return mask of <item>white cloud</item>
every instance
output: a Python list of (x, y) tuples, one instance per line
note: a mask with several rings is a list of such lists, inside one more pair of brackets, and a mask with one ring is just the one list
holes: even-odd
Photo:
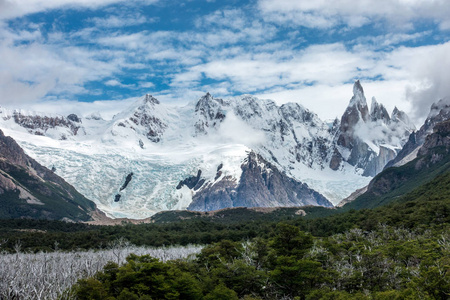
[(123, 111), (135, 103), (139, 98), (131, 98), (120, 100), (108, 100), (89, 102), (84, 102), (65, 100), (60, 99), (56, 100), (39, 101), (30, 103), (10, 103), (2, 106), (12, 109), (25, 109), (29, 111), (43, 112), (52, 114), (56, 114), (65, 116), (69, 114), (74, 113), (81, 117), (85, 117), (95, 113), (100, 112), (101, 116), (106, 120), (110, 120), (116, 114)]
[[(333, 43), (307, 44), (298, 25), (331, 30), (337, 25), (359, 27), (375, 21), (386, 20), (404, 28), (417, 19), (434, 18), (442, 30), (450, 23), (449, 10), (443, 1), (362, 0), (358, 2), (346, 0), (332, 1), (312, 1), (262, 0), (258, 2), (259, 11), (249, 11), (242, 8), (219, 10), (205, 16), (199, 15), (193, 28), (182, 30), (153, 30), (149, 27), (122, 28), (152, 22), (141, 12), (127, 9), (122, 12), (113, 7), (108, 10), (108, 16), (103, 18), (93, 17), (83, 24), (88, 26), (76, 32), (62, 32), (55, 29), (45, 32), (39, 24), (27, 24), (12, 29), (0, 23), (0, 103), (27, 102), (39, 99), (49, 99), (50, 95), (71, 99), (77, 94), (99, 94), (100, 90), (85, 90), (86, 82), (103, 82), (105, 86), (121, 87), (135, 90), (144, 88), (161, 89), (155, 82), (162, 82), (166, 89), (155, 94), (163, 100), (178, 102), (194, 100), (208, 91), (219, 97), (228, 97), (235, 94), (251, 93), (280, 102), (298, 101), (324, 118), (339, 116), (345, 108), (351, 96), (351, 86), (354, 80), (361, 79), (368, 97), (375, 96), (391, 111), (396, 104), (401, 109), (414, 113), (417, 120), (427, 114), (430, 103), (450, 94), (447, 83), (450, 79), (445, 71), (450, 65), (448, 44), (416, 47), (399, 47), (402, 43), (417, 41), (432, 35), (432, 31), (403, 33), (395, 31), (374, 36), (367, 35), (351, 41)], [(16, 8), (18, 15), (55, 8), (77, 7), (94, 8), (120, 2), (120, 0), (85, 1), (81, 0), (11, 1), (0, 0), (0, 18), (12, 17)], [(291, 24), (297, 29), (287, 33), (271, 22), (286, 25)], [(133, 77), (137, 82), (124, 85)], [(135, 75), (130, 69), (139, 70)]]
[(96, 28), (121, 28), (130, 26), (134, 26), (149, 23), (154, 23), (159, 20), (156, 18), (148, 18), (138, 13), (134, 13), (132, 14), (128, 14), (116, 16), (115, 15), (109, 16), (106, 18), (100, 18), (98, 17), (90, 19)]
[[(127, 2), (124, 0), (0, 0), (0, 19), (9, 19), (23, 16), (28, 14), (46, 11), (47, 10), (62, 8), (86, 8), (93, 9), (116, 3)], [(156, 2), (159, 0), (142, 0), (137, 2), (151, 4)]]
[(385, 20), (400, 27), (409, 27), (411, 21), (419, 19), (428, 19), (436, 23), (447, 24), (450, 20), (450, 6), (447, 0), (361, 0), (357, 1), (351, 0), (337, 0), (333, 1), (321, 0), (310, 1), (306, 0), (290, 1), (292, 0), (259, 0), (258, 3), (259, 8), (267, 20), (287, 25), (299, 25), (316, 28), (330, 28), (339, 24), (343, 24), (352, 27), (359, 27), (378, 20)]
[(115, 79), (110, 79), (105, 82), (105, 85), (114, 87), (129, 88), (135, 88), (136, 86), (137, 85), (131, 84), (124, 84), (119, 81)]
[(218, 143), (222, 143), (225, 141), (229, 143), (243, 144), (249, 147), (260, 145), (265, 143), (266, 139), (264, 135), (261, 131), (254, 129), (242, 120), (236, 116), (232, 112), (228, 112), (225, 119), (221, 124), (216, 134), (214, 134), (213, 139), (217, 140)]

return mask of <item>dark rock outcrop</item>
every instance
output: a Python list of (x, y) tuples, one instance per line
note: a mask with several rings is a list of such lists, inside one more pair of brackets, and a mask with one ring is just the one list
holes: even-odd
[(81, 123), (81, 119), (75, 114), (69, 114), (67, 117), (67, 119), (73, 122), (80, 123)]
[(212, 183), (207, 183), (194, 195), (193, 200), (187, 209), (198, 211), (207, 211), (220, 209), (228, 207), (265, 207), (318, 205), (332, 208), (332, 204), (323, 196), (310, 188), (305, 184), (297, 181), (280, 172), (276, 167), (265, 160), (259, 155), (251, 152), (241, 166), (242, 174), (239, 180), (230, 176), (224, 176), (220, 181)]
[[(14, 111), (12, 117), (16, 123), (22, 127), (26, 128), (28, 132), (37, 135), (44, 135), (50, 129), (59, 127), (66, 128), (71, 135), (75, 135), (79, 134), (81, 120), (74, 114), (70, 115), (66, 118), (62, 116), (43, 116), (31, 114), (24, 114), (19, 111)], [(64, 139), (63, 135), (61, 138)]]
[(132, 179), (133, 175), (134, 175), (132, 171), (131, 173), (130, 173), (126, 176), (125, 181), (122, 186), (121, 185), (120, 191), (125, 190), (123, 189), (127, 188), (128, 185)]
[(121, 195), (120, 194), (116, 194), (114, 200), (114, 202), (119, 202), (121, 198)]
[(191, 176), (185, 179), (180, 181), (176, 188), (177, 189), (181, 189), (184, 185), (191, 189), (197, 190), (203, 184), (205, 180), (201, 178), (202, 171), (200, 170), (199, 169), (196, 176)]

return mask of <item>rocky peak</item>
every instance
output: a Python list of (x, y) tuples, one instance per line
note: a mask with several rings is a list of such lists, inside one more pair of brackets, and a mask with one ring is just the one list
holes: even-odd
[(366, 100), (364, 95), (364, 91), (362, 86), (359, 80), (358, 80), (354, 83), (353, 90), (353, 96), (352, 100), (353, 100), (356, 102), (360, 101), (362, 104), (366, 104)]
[(195, 113), (198, 119), (195, 124), (195, 134), (207, 134), (207, 128), (214, 127), (225, 119), (226, 115), (224, 108), (226, 105), (222, 99), (217, 99), (213, 97), (210, 93), (207, 93), (199, 99), (195, 107)]
[(367, 122), (369, 119), (369, 113), (365, 96), (364, 97), (364, 92), (359, 80), (355, 82), (353, 89), (353, 96), (350, 101), (350, 102), (341, 119), (340, 131), (341, 133), (338, 140), (338, 145), (349, 148), (354, 144), (354, 139), (353, 135), (356, 125), (360, 122)]
[(415, 125), (411, 122), (407, 114), (396, 107), (394, 107), (394, 109), (391, 116), (392, 116), (391, 120), (394, 122), (398, 123), (402, 123), (407, 127), (405, 128), (413, 132), (416, 128)]
[(208, 92), (203, 96), (199, 99), (195, 107), (195, 113), (200, 112), (201, 115), (207, 116), (211, 119), (212, 118), (214, 118), (214, 113), (219, 107), (224, 105), (224, 101), (223, 100), (219, 98), (215, 98)]
[(113, 117), (115, 121), (111, 132), (113, 136), (121, 136), (127, 138), (134, 136), (136, 142), (142, 149), (143, 145), (143, 142), (138, 142), (143, 135), (149, 140), (155, 143), (159, 143), (168, 125), (164, 122), (165, 112), (165, 108), (161, 106), (159, 101), (148, 93), (144, 98), (138, 101), (126, 111), (125, 111)]
[(81, 119), (75, 114), (69, 114), (67, 117), (68, 120), (78, 123), (81, 123)]
[(353, 96), (341, 120), (337, 142), (338, 148), (333, 155), (330, 166), (333, 170), (339, 167), (341, 160), (344, 160), (357, 169), (363, 170), (363, 176), (374, 176), (383, 169), (388, 162), (395, 157), (397, 153), (407, 141), (410, 134), (415, 128), (405, 113), (400, 111), (396, 108), (391, 117), (384, 106), (378, 103), (374, 97), (372, 100), (370, 114), (368, 110), (366, 101), (363, 90), (359, 81), (354, 84), (353, 92)]
[[(433, 129), (433, 133), (428, 135), (425, 140), (418, 153), (419, 156), (426, 155), (435, 152), (440, 152), (438, 151), (434, 151), (435, 147), (445, 148), (445, 152), (448, 153), (450, 146), (450, 119), (436, 124)], [(433, 160), (442, 159), (442, 153), (435, 153)]]
[(390, 118), (389, 114), (386, 109), (383, 105), (378, 103), (375, 97), (373, 97), (372, 100), (370, 114), (370, 118), (372, 122), (376, 122), (381, 119), (383, 123), (387, 124), (389, 123), (391, 118)]
[(156, 104), (160, 104), (159, 100), (156, 99), (156, 98), (149, 94), (146, 94), (143, 101), (145, 105), (146, 104), (151, 104), (155, 105)]
[(314, 123), (318, 118), (318, 116), (314, 113), (313, 113), (301, 105), (300, 105), (296, 103), (288, 103), (282, 105), (279, 110), (280, 110), (281, 114), (287, 122), (288, 121), (291, 125), (293, 121), (297, 121), (303, 123)]

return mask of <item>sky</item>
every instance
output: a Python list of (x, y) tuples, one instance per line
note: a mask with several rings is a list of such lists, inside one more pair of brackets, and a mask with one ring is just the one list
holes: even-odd
[(450, 95), (450, 8), (448, 0), (314, 0), (226, 0), (182, 0), (0, 0), (0, 106), (64, 113), (70, 111), (83, 114), (91, 111), (110, 112), (117, 111), (148, 92), (164, 103), (179, 105), (194, 101), (207, 92), (220, 99), (245, 94), (273, 100), (278, 103), (297, 102), (316, 113), (324, 120), (341, 116), (352, 95), (352, 85), (356, 79), (362, 82), (369, 104), (373, 95), (391, 111), (395, 106), (407, 112), (419, 127), (432, 103)]

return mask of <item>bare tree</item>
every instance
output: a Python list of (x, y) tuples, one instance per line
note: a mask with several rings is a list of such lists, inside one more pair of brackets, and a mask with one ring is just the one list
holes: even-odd
[(92, 250), (81, 252), (64, 252), (58, 251), (54, 252), (26, 253), (21, 252), (21, 246), (19, 242), (14, 248), (17, 253), (11, 254), (4, 253), (0, 255), (0, 300), (21, 299), (71, 299), (70, 288), (78, 279), (92, 276), (103, 269), (107, 262), (112, 261), (118, 262), (119, 265), (124, 263), (127, 256), (132, 253), (139, 255), (148, 254), (159, 259), (181, 259), (197, 253), (201, 250), (202, 246), (170, 247), (159, 248), (139, 247), (131, 245), (125, 240), (120, 240), (109, 249), (101, 251)]

